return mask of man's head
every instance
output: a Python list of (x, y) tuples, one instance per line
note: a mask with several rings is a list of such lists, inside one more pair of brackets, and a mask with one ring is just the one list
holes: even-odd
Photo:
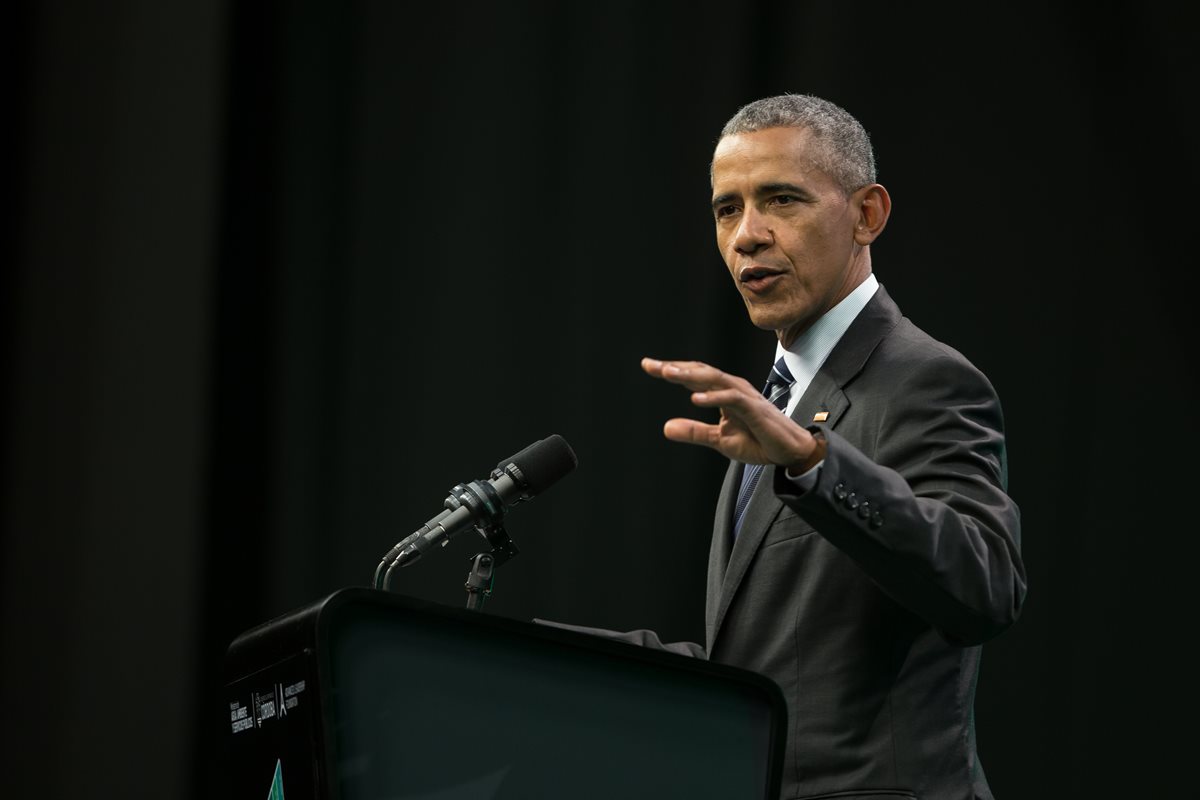
[(786, 94), (758, 100), (744, 106), (725, 124), (720, 138), (778, 127), (809, 129), (813, 134), (813, 151), (810, 155), (816, 165), (835, 180), (847, 195), (865, 185), (876, 182), (876, 168), (873, 150), (868, 134), (858, 120), (840, 107), (826, 100), (808, 95)]
[(713, 204), (718, 245), (755, 325), (776, 331), (785, 346), (859, 285), (872, 272), (868, 245), (882, 232), (890, 212), (890, 199), (884, 187), (875, 182), (875, 166), (869, 139), (859, 122), (831, 102), (803, 95), (785, 95), (756, 101), (744, 107), (725, 125), (712, 162)]

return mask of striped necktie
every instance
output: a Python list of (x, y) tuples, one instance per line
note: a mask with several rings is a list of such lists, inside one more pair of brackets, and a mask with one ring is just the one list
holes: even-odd
[[(790, 390), (795, 381), (782, 356), (772, 368), (762, 392), (781, 412), (785, 410), (788, 402)], [(745, 465), (741, 486), (734, 513), (733, 535), (735, 539), (740, 531), (743, 515), (765, 466), (757, 463), (756, 465)]]

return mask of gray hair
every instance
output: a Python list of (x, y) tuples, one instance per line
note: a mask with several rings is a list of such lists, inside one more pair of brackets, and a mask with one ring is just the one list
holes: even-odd
[(831, 102), (811, 95), (784, 94), (758, 100), (743, 106), (723, 127), (720, 138), (778, 127), (810, 129), (818, 146), (813, 156), (816, 166), (831, 176), (848, 195), (863, 186), (876, 182), (875, 158), (868, 134), (859, 121), (843, 109)]

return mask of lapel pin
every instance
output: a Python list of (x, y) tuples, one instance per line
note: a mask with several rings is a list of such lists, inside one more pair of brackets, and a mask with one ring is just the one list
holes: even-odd
[(829, 411), (821, 411), (814, 414), (813, 419), (814, 422), (823, 422), (827, 420), (829, 415)]

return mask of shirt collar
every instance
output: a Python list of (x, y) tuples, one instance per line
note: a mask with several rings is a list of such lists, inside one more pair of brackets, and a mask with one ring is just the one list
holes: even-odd
[(777, 342), (776, 359), (782, 356), (797, 382), (792, 387), (790, 409), (803, 393), (832, 350), (858, 315), (878, 289), (879, 283), (872, 272), (867, 278), (846, 297), (817, 320), (794, 341), (787, 349)]

